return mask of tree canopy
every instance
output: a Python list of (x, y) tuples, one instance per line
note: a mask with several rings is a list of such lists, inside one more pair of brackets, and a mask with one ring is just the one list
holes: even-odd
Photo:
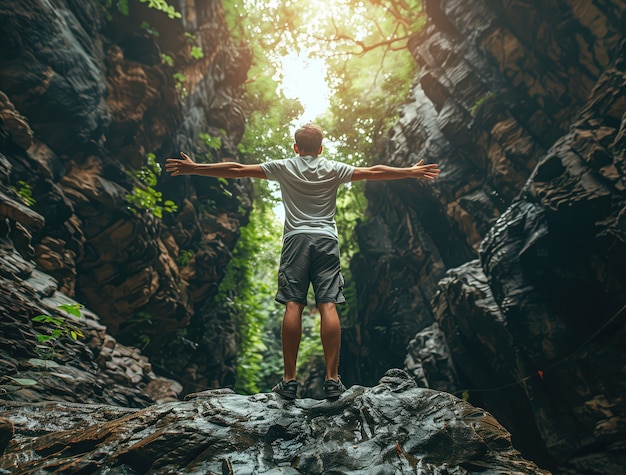
[[(272, 157), (272, 145), (282, 146), (275, 139), (289, 138), (286, 147), (290, 145), (291, 135), (284, 136), (285, 127), (302, 113), (293, 101), (285, 100), (283, 83), (286, 77), (281, 60), (294, 52), (306, 57), (322, 59), (326, 65), (326, 80), (331, 98), (331, 107), (324, 116), (319, 118), (330, 140), (338, 146), (341, 159), (360, 165), (368, 163), (379, 149), (386, 131), (395, 120), (398, 107), (406, 98), (416, 66), (407, 48), (407, 40), (422, 27), (424, 19), (420, 0), (370, 0), (364, 1), (342, 0), (338, 1), (276, 0), (268, 2), (255, 0), (240, 0), (226, 3), (229, 25), (237, 40), (246, 42), (253, 50), (254, 62), (250, 72), (247, 91), (250, 108), (250, 131), (255, 134), (255, 144)], [(262, 126), (257, 128), (255, 124), (260, 118)]]

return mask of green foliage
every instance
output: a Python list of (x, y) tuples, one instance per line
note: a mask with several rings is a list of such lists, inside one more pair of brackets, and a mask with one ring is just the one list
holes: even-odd
[(287, 98), (280, 88), (280, 70), (275, 52), (265, 43), (268, 37), (278, 38), (283, 30), (278, 28), (272, 23), (278, 19), (273, 17), (268, 24), (269, 18), (262, 13), (273, 6), (265, 2), (252, 2), (245, 0), (237, 0), (223, 3), (230, 32), (235, 41), (244, 43), (252, 50), (253, 60), (245, 87), (245, 100), (247, 124), (244, 136), (238, 146), (244, 163), (254, 163), (293, 156), (292, 144), (293, 140), (288, 126), (302, 114), (304, 109), (299, 101)]
[(146, 312), (140, 311), (135, 314), (128, 320), (128, 324), (141, 325), (139, 326), (148, 325), (152, 325), (153, 321), (152, 320), (152, 315)]
[(141, 167), (141, 169), (137, 170), (134, 175), (140, 182), (147, 186), (152, 187), (156, 186), (158, 183), (158, 177), (162, 171), (160, 165), (156, 161), (156, 157), (153, 153), (149, 153), (146, 155), (147, 161), (147, 165)]
[(70, 316), (78, 318), (82, 317), (81, 309), (83, 305), (77, 304), (61, 304), (57, 308), (68, 315), (64, 316), (52, 316), (44, 314), (33, 317), (32, 321), (48, 325), (49, 333), (36, 335), (38, 343), (36, 350), (41, 359), (35, 359), (31, 358), (30, 362), (34, 365), (44, 366), (45, 368), (56, 366), (56, 364), (50, 360), (58, 355), (57, 345), (60, 339), (66, 337), (74, 341), (85, 336), (80, 329), (71, 319)]
[[(228, 304), (235, 314), (238, 331), (238, 362), (236, 390), (241, 393), (251, 394), (261, 391), (269, 391), (273, 383), (282, 372), (282, 355), (280, 330), (284, 308), (274, 301), (281, 245), (282, 225), (276, 218), (274, 213), (275, 199), (271, 194), (268, 181), (254, 181), (256, 195), (267, 197), (258, 201), (251, 214), (249, 224), (241, 230), (241, 236), (235, 249), (219, 291), (218, 299), (223, 303)], [(319, 316), (306, 307), (303, 314), (303, 333), (297, 365), (303, 365), (312, 358), (323, 354), (319, 332)], [(313, 300), (312, 291), (308, 299)]]
[(144, 351), (151, 342), (151, 337), (146, 334), (140, 334), (137, 338), (137, 340), (134, 346), (138, 348), (142, 351)]
[(193, 44), (196, 42), (197, 38), (195, 34), (189, 32), (185, 32), (184, 35), (187, 43), (191, 45), (190, 56), (193, 60), (198, 60), (205, 56), (201, 47)]
[(24, 204), (30, 207), (36, 204), (36, 200), (34, 198), (32, 194), (32, 187), (26, 182), (21, 179), (18, 183), (19, 187), (15, 188), (16, 192), (20, 197)]
[(184, 249), (180, 251), (177, 261), (180, 267), (184, 267), (190, 262), (194, 255), (193, 251), (185, 249)]
[[(353, 58), (348, 62), (334, 60), (331, 70), (337, 75), (330, 79), (333, 93), (330, 110), (318, 120), (326, 131), (329, 140), (336, 144), (336, 153), (344, 160), (357, 166), (372, 165), (372, 160), (382, 152), (387, 131), (397, 122), (399, 109), (408, 96), (412, 79), (416, 73), (416, 64), (406, 50), (398, 51), (393, 55), (385, 54), (384, 50), (372, 50), (365, 55)], [(370, 76), (363, 76), (359, 71), (370, 71)]]
[(487, 103), (495, 98), (495, 93), (491, 91), (490, 91), (476, 101), (474, 105), (471, 107), (469, 111), (472, 117), (475, 117), (477, 113), (480, 109), (482, 107)]
[(101, 0), (102, 5), (107, 9), (108, 9), (112, 8), (114, 3), (116, 8), (121, 13), (125, 16), (129, 16), (129, 11), (128, 0), (118, 0), (115, 2), (112, 1), (114, 0)]
[(161, 192), (157, 191), (154, 187), (158, 185), (158, 177), (161, 172), (161, 167), (156, 161), (156, 156), (152, 153), (147, 153), (147, 165), (145, 165), (131, 175), (139, 181), (139, 185), (134, 186), (133, 192), (125, 197), (131, 211), (136, 214), (139, 211), (147, 211), (159, 218), (163, 218), (163, 212), (173, 213), (178, 209), (177, 205), (171, 200), (167, 200), (163, 201)]
[[(166, 13), (170, 19), (182, 18), (182, 16), (174, 7), (170, 5), (164, 0), (138, 0), (142, 3), (148, 3), (148, 7)], [(115, 5), (118, 11), (125, 16), (129, 16), (129, 4), (128, 0), (118, 0), (114, 2), (114, 0), (100, 0), (102, 5), (107, 9), (111, 9)]]
[[(245, 97), (247, 124), (244, 135), (238, 147), (245, 163), (258, 163), (263, 161), (287, 158), (294, 155), (292, 147), (293, 139), (288, 125), (293, 122), (305, 111), (299, 101), (287, 98), (279, 87), (279, 83), (276, 77), (277, 72), (276, 68), (270, 61), (265, 52), (257, 48), (254, 53), (254, 61), (248, 76), (253, 77), (246, 86)], [(258, 48), (258, 43), (251, 46)]]
[(356, 2), (309, 2), (305, 0), (279, 0), (271, 3), (252, 0), (239, 0), (225, 5), (228, 23), (235, 38), (249, 38), (252, 42), (254, 63), (249, 75), (251, 85), (263, 78), (270, 78), (275, 85), (281, 82), (283, 71), (279, 68), (282, 58), (293, 52), (304, 52), (310, 57), (324, 59), (328, 69), (328, 80), (334, 100), (334, 110), (330, 130), (337, 129), (332, 135), (353, 146), (355, 136), (365, 143), (376, 141), (394, 119), (397, 107), (405, 98), (416, 67), (407, 47), (408, 39), (423, 27), (425, 19), (421, 0), (371, 0)]
[(222, 145), (222, 141), (221, 137), (217, 136), (218, 137), (214, 137), (207, 133), (199, 133), (199, 137), (210, 149), (217, 150), (221, 149)]
[[(319, 315), (316, 311), (313, 315), (308, 307), (303, 311), (302, 322), (302, 337), (297, 360), (297, 367), (301, 368), (306, 365), (306, 363), (323, 354), (323, 349), (320, 336), (320, 328), (321, 320)], [(311, 295), (308, 300), (312, 300), (315, 296)]]
[(140, 0), (141, 3), (148, 3), (148, 7), (161, 11), (167, 14), (169, 18), (173, 19), (178, 18), (182, 18), (181, 13), (177, 11), (174, 7), (170, 5), (164, 0)]
[(142, 22), (139, 27), (147, 33), (156, 38), (160, 37), (160, 33), (152, 26), (147, 22), (146, 21), (142, 21)]
[(154, 324), (153, 317), (150, 313), (143, 311), (137, 312), (123, 324), (123, 331), (127, 338), (126, 343), (139, 349), (143, 352), (151, 342), (151, 338), (146, 332), (146, 328)]
[[(257, 393), (263, 357), (266, 347), (262, 340), (264, 330), (268, 320), (276, 320), (277, 306), (274, 301), (277, 262), (280, 252), (280, 243), (281, 227), (272, 214), (272, 208), (260, 206), (252, 211), (248, 225), (240, 229), (241, 235), (227, 269), (219, 290), (218, 298), (222, 303), (229, 304), (237, 319), (239, 358), (236, 390), (243, 393)], [(255, 182), (258, 187), (268, 186), (266, 182)]]
[(185, 86), (186, 79), (187, 79), (184, 73), (180, 72), (175, 72), (173, 75), (174, 80), (175, 78), (176, 83), (175, 87), (177, 92), (183, 97), (187, 97), (189, 92)]
[(204, 57), (203, 49), (199, 46), (192, 46), (190, 53), (190, 57), (193, 59), (198, 60)]
[(173, 58), (169, 55), (164, 53), (161, 53), (161, 57), (162, 63), (167, 65), (168, 66), (172, 67), (174, 64)]

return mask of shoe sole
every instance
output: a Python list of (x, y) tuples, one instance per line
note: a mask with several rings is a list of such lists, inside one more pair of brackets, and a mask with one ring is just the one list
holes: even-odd
[(329, 391), (325, 391), (325, 397), (328, 399), (333, 399), (337, 398), (347, 390), (345, 389), (334, 389)]

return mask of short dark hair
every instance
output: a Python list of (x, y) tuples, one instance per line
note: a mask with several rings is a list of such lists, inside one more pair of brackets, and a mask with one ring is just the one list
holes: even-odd
[(321, 146), (323, 138), (323, 133), (320, 127), (315, 124), (310, 123), (302, 126), (295, 133), (295, 141), (300, 151), (306, 153), (308, 152), (316, 154)]

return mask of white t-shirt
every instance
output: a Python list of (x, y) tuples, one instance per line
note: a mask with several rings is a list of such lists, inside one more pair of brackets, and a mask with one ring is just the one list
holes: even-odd
[(350, 182), (354, 170), (354, 166), (320, 157), (304, 156), (297, 156), (293, 158), (266, 162), (261, 165), (268, 179), (279, 181), (285, 211), (284, 238), (296, 233), (319, 233), (328, 235), (337, 239), (337, 232), (334, 217), (336, 209), (336, 195), (339, 184)]

